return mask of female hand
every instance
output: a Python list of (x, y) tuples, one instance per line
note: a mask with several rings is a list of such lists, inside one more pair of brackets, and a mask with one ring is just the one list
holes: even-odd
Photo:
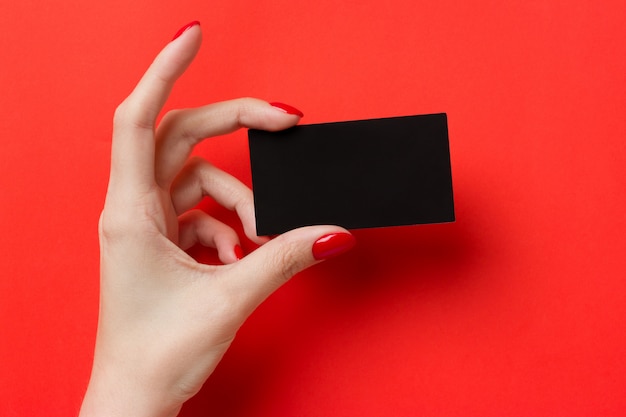
[[(167, 113), (157, 128), (156, 120), (174, 83), (192, 61), (201, 44), (201, 31), (197, 22), (184, 27), (160, 53), (129, 97), (119, 106), (115, 114), (110, 182), (99, 226), (101, 253), (101, 306), (92, 375), (80, 415), (175, 416), (183, 403), (198, 391), (228, 348), (241, 324), (263, 300), (296, 273), (322, 260), (350, 249), (355, 241), (346, 230), (335, 226), (313, 226), (290, 231), (272, 240), (256, 236), (252, 192), (236, 179), (201, 159), (188, 159), (194, 145), (204, 138), (229, 133), (243, 126), (267, 130), (281, 130), (296, 124), (301, 114), (287, 106), (269, 104), (257, 99), (242, 99)], [(206, 194), (238, 214), (248, 238), (262, 246), (244, 258), (234, 229), (193, 208)], [(198, 263), (183, 251), (196, 243), (216, 248), (223, 266), (211, 266)]]

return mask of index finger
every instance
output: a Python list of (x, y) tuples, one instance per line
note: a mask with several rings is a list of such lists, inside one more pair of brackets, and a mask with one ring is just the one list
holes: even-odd
[(179, 36), (174, 38), (159, 54), (139, 82), (133, 91), (115, 110), (110, 185), (114, 189), (129, 186), (134, 191), (145, 190), (155, 183), (154, 170), (155, 143), (154, 130), (156, 120), (175, 83), (193, 60), (201, 44), (201, 32), (198, 22), (192, 22), (181, 29)]

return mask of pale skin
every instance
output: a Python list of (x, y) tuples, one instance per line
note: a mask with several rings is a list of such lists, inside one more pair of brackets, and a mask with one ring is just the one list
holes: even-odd
[[(100, 312), (92, 374), (79, 416), (176, 416), (185, 401), (197, 393), (215, 368), (233, 340), (239, 327), (258, 305), (296, 273), (321, 261), (350, 249), (354, 243), (349, 232), (338, 226), (311, 226), (290, 231), (272, 239), (256, 236), (252, 192), (234, 177), (197, 158), (189, 158), (192, 149), (200, 140), (246, 127), (275, 131), (295, 125), (301, 117), (257, 99), (245, 98), (167, 113), (157, 127), (156, 121), (174, 84), (194, 58), (201, 44), (200, 25), (192, 25), (162, 50), (129, 97), (119, 106), (115, 113), (110, 180), (99, 228), (101, 253)], [(233, 228), (194, 208), (205, 195), (238, 214), (247, 238), (262, 246), (241, 258), (239, 237)], [(197, 243), (215, 248), (223, 265), (210, 266), (198, 263), (184, 251)], [(326, 246), (319, 250), (322, 240)]]

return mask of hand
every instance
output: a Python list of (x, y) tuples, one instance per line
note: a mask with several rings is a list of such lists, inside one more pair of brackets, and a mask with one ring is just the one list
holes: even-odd
[[(350, 249), (355, 241), (346, 230), (335, 226), (313, 226), (290, 231), (272, 240), (256, 236), (252, 192), (236, 179), (201, 159), (189, 159), (193, 146), (204, 138), (229, 133), (243, 126), (269, 130), (285, 129), (297, 123), (301, 117), (289, 108), (254, 99), (242, 99), (168, 113), (156, 128), (156, 120), (174, 83), (192, 61), (201, 44), (200, 25), (191, 24), (160, 53), (130, 96), (119, 106), (115, 114), (110, 182), (99, 226), (101, 253), (101, 306), (92, 376), (80, 415), (175, 416), (183, 403), (197, 392), (221, 359), (242, 323), (263, 300), (296, 273), (322, 260)], [(231, 227), (193, 208), (207, 194), (222, 205), (237, 212), (247, 237), (261, 246), (243, 258), (237, 234)], [(196, 243), (215, 248), (224, 265), (211, 266), (198, 263), (183, 251)]]

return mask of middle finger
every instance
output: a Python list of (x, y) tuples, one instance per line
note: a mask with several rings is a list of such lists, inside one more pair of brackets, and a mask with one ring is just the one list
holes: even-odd
[(163, 119), (156, 133), (155, 180), (161, 187), (168, 188), (171, 183), (182, 167), (196, 144), (205, 138), (230, 133), (242, 127), (247, 127), (273, 131), (287, 128), (296, 124), (301, 118), (297, 115), (288, 113), (261, 100), (250, 98), (243, 98), (213, 104), (197, 108), (169, 112)]

